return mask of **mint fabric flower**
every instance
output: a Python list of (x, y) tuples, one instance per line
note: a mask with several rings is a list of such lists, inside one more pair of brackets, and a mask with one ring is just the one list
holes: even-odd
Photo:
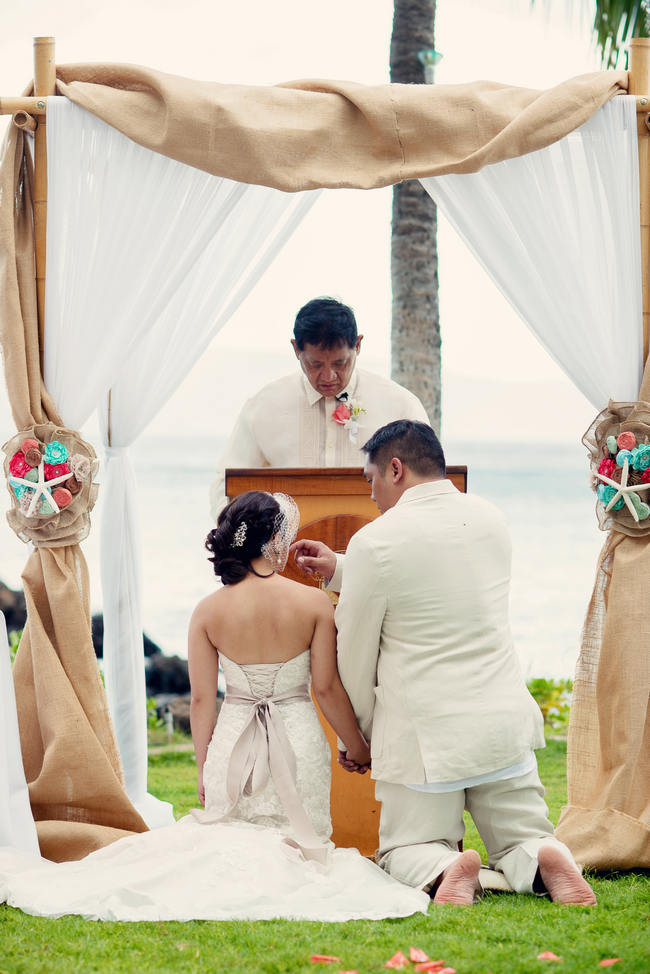
[[(614, 488), (608, 485), (602, 485), (602, 497), (599, 487), (598, 494), (604, 505), (607, 506), (610, 502), (617, 492)], [(621, 495), (610, 510), (618, 510), (622, 508), (625, 503), (623, 498)]]
[(61, 442), (54, 440), (46, 445), (44, 456), (43, 458), (46, 463), (54, 466), (55, 465), (65, 462), (68, 458), (69, 454), (67, 449)]

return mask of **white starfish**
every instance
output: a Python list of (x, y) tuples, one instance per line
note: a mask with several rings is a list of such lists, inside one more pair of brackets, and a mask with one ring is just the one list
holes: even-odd
[(34, 515), (37, 503), (41, 497), (45, 498), (47, 502), (53, 509), (53, 513), (59, 513), (60, 509), (54, 500), (49, 488), (53, 487), (70, 479), (71, 473), (65, 475), (60, 477), (45, 481), (44, 466), (45, 461), (41, 460), (38, 469), (39, 480), (36, 483), (10, 474), (9, 483), (23, 485), (35, 493), (25, 516), (30, 517)]
[(604, 475), (599, 473), (595, 474), (599, 479), (605, 483), (615, 488), (616, 492), (605, 508), (606, 513), (610, 510), (621, 496), (637, 524), (639, 521), (639, 516), (629, 496), (631, 494), (650, 489), (650, 482), (638, 485), (628, 485), (629, 462), (626, 456), (623, 466), (621, 480), (620, 484)]

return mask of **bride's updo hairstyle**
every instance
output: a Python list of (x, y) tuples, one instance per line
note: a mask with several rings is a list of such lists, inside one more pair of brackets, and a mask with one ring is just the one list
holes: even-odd
[(219, 515), (216, 528), (208, 534), (205, 544), (206, 549), (212, 553), (208, 560), (212, 562), (215, 575), (220, 576), (224, 585), (235, 584), (248, 575), (250, 562), (262, 554), (262, 546), (268, 544), (276, 529), (277, 519), (280, 513), (280, 505), (271, 494), (260, 491), (249, 491), (236, 498), (223, 509)]

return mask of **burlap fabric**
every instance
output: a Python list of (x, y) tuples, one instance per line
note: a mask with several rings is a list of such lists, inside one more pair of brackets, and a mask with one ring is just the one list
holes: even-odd
[[(650, 626), (648, 619), (650, 564), (650, 542), (646, 522), (637, 525), (629, 514), (623, 516), (607, 536), (598, 564), (595, 583), (584, 626), (573, 691), (568, 742), (568, 804), (563, 808), (556, 832), (583, 865), (599, 869), (650, 868)], [(586, 433), (586, 442), (590, 447), (611, 432), (631, 431), (650, 435), (650, 364), (647, 363), (637, 405), (612, 403)], [(605, 516), (600, 523), (604, 530), (611, 526), (613, 518)]]
[[(146, 830), (146, 825), (129, 800), (123, 788), (121, 766), (91, 639), (87, 568), (81, 549), (75, 543), (54, 547), (37, 547), (30, 555), (23, 576), (28, 618), (14, 666), (14, 676), (23, 759), (42, 855), (56, 861), (81, 857), (127, 832)], [(22, 133), (11, 127), (5, 143), (0, 168), (0, 337), (6, 381), (17, 430), (39, 430), (51, 423), (63, 428), (63, 423), (41, 380), (35, 286), (30, 165)]]
[(197, 82), (134, 65), (108, 64), (78, 64), (57, 67), (58, 91), (145, 147), (214, 174), (247, 183), (256, 183), (291, 191), (323, 187), (373, 188), (411, 178), (477, 171), (483, 166), (539, 149), (555, 142), (583, 123), (614, 94), (627, 90), (627, 73), (619, 71), (593, 73), (571, 79), (551, 89), (539, 91), (485, 81), (459, 85), (391, 85), (369, 86), (342, 81), (304, 80), (266, 87)]

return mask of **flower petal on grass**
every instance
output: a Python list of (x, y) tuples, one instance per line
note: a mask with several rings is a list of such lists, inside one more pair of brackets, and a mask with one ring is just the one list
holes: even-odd
[(414, 947), (409, 947), (409, 960), (415, 963), (420, 963), (430, 961), (428, 956), (423, 950)]
[(408, 958), (400, 951), (398, 951), (383, 965), (388, 969), (401, 969), (405, 967), (409, 964)]
[(417, 964), (414, 969), (417, 974), (424, 974), (424, 972), (432, 972), (432, 974), (438, 974), (445, 966), (445, 962), (441, 960), (432, 960)]
[(558, 961), (561, 962), (563, 959), (551, 951), (545, 951), (536, 956), (538, 960)]
[(610, 958), (604, 959), (599, 962), (599, 966), (604, 967), (608, 967), (622, 961), (622, 958), (618, 957), (616, 958)]
[(310, 957), (310, 961), (315, 964), (322, 963), (326, 964), (331, 963), (340, 963), (340, 958), (336, 956), (330, 955), (312, 954)]

